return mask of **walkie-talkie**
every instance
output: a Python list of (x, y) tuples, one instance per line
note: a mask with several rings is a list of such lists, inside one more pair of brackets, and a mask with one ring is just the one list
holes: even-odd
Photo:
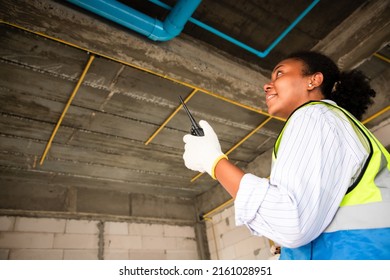
[(192, 115), (184, 102), (181, 96), (179, 96), (179, 98), (189, 118), (191, 122), (191, 126), (190, 133), (195, 136), (204, 136), (204, 132), (202, 128), (197, 123)]

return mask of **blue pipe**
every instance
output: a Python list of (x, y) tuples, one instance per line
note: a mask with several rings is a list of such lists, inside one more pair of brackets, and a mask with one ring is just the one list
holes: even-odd
[(200, 4), (201, 0), (179, 0), (173, 8), (169, 7), (171, 11), (165, 20), (162, 22), (158, 20), (141, 13), (134, 9), (115, 0), (66, 0), (103, 17), (142, 34), (155, 41), (166, 41), (171, 39), (180, 34), (189, 18)]
[[(271, 51), (299, 22), (321, 1), (319, 0), (315, 0), (286, 28), (272, 43), (271, 43), (265, 51), (259, 51), (221, 32), (191, 17), (187, 20), (199, 26), (204, 29), (209, 31), (222, 38), (250, 52), (262, 58), (266, 57)], [(166, 9), (171, 9), (173, 8), (165, 4), (158, 0), (148, 0), (157, 5)]]

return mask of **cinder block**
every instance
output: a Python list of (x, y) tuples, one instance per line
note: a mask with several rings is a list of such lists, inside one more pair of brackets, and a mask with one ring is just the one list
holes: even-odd
[(235, 260), (236, 258), (236, 256), (235, 251), (233, 246), (229, 246), (231, 247), (226, 247), (218, 251), (218, 253), (220, 260)]
[(2, 216), (0, 218), (0, 231), (13, 231), (14, 226), (16, 217)]
[(129, 233), (129, 225), (128, 223), (120, 222), (105, 222), (104, 227), (104, 234), (111, 235), (128, 235)]
[(214, 239), (214, 231), (213, 227), (207, 227), (206, 230), (207, 240), (209, 241), (213, 241)]
[(223, 234), (232, 230), (234, 230), (235, 227), (236, 229), (236, 226), (232, 227), (230, 227), (230, 224), (226, 222), (226, 219), (222, 219), (224, 220), (221, 220), (217, 223), (214, 224), (214, 230), (217, 235)]
[(132, 260), (166, 260), (167, 258), (167, 256), (165, 250), (130, 250), (129, 253), (129, 259)]
[(237, 227), (234, 229), (224, 233), (221, 237), (222, 239), (223, 247), (227, 247), (235, 244), (240, 241), (245, 239), (251, 236), (247, 228), (242, 226), (243, 227)]
[(211, 227), (213, 224), (212, 219), (208, 219), (207, 221), (206, 219), (205, 226), (206, 224), (206, 229), (212, 228)]
[(104, 241), (104, 246), (105, 248), (116, 249), (141, 249), (141, 237), (139, 236), (133, 236), (113, 235), (106, 235)]
[(164, 225), (164, 236), (171, 237), (188, 237), (195, 238), (195, 231), (193, 227), (189, 226), (178, 226), (168, 225)]
[(130, 235), (149, 236), (163, 236), (164, 234), (164, 226), (161, 224), (152, 224), (136, 223), (132, 223), (130, 224), (129, 225), (129, 233)]
[(223, 222), (224, 223), (226, 228), (228, 229), (226, 230), (231, 230), (235, 228), (236, 227), (237, 227), (236, 225), (234, 216), (229, 216), (231, 217), (227, 217), (222, 220), (221, 223)]
[(234, 207), (229, 207), (225, 209), (221, 212), (221, 219), (229, 218), (234, 217)]
[(221, 215), (221, 219), (220, 219), (217, 221), (213, 220), (213, 222), (214, 226), (220, 228), (221, 231), (224, 232), (229, 231), (235, 228), (236, 228), (235, 219), (234, 215), (232, 211), (227, 211), (227, 213), (231, 213), (233, 215), (222, 215), (222, 212)]
[(142, 249), (147, 249), (145, 250), (152, 249), (176, 249), (176, 240), (175, 238), (163, 237), (153, 237), (143, 236), (142, 239)]
[(55, 249), (14, 249), (10, 251), (10, 259), (13, 260), (62, 260), (63, 258), (63, 250)]
[(97, 249), (98, 247), (98, 236), (96, 235), (88, 234), (90, 235), (82, 234), (55, 234), (54, 238), (53, 247), (53, 248), (66, 249)]
[(266, 247), (262, 249), (255, 254), (254, 259), (257, 260), (265, 260), (270, 259), (272, 258), (277, 260), (278, 258), (271, 254), (269, 247)]
[(66, 220), (62, 219), (44, 218), (33, 218), (21, 217), (17, 217), (15, 223), (15, 231), (28, 232), (32, 232), (55, 233), (63, 233), (65, 229), (65, 226)]
[(180, 238), (176, 238), (176, 248), (179, 250), (192, 250), (196, 251), (197, 249), (197, 244), (195, 238), (179, 237)]
[(128, 260), (129, 258), (129, 250), (125, 249), (105, 249), (104, 252), (104, 259), (107, 260)]
[(214, 239), (212, 240), (208, 240), (208, 245), (210, 254), (214, 254), (218, 249), (218, 248), (216, 244)]
[(264, 239), (265, 238), (261, 237), (252, 236), (250, 237), (242, 240), (234, 245), (237, 259), (238, 258), (240, 258), (244, 256), (249, 255), (252, 257), (248, 259), (255, 259), (255, 257), (258, 253), (261, 250), (265, 248), (265, 244)]
[(98, 250), (64, 250), (64, 260), (97, 260), (98, 258)]
[(236, 260), (254, 260), (256, 259), (253, 254), (247, 254), (242, 256), (236, 257)]
[(191, 251), (173, 250), (167, 250), (166, 255), (166, 259), (169, 260), (198, 260), (199, 258), (198, 253), (195, 251)]
[(33, 233), (11, 232), (0, 232), (0, 248), (12, 249), (13, 248), (26, 248), (24, 249), (32, 248), (30, 249), (37, 248), (52, 248), (53, 244), (53, 237), (54, 239), (53, 233)]
[(211, 240), (209, 240), (209, 247), (212, 248), (216, 248), (212, 250), (220, 250), (225, 247), (222, 240), (223, 234), (218, 234), (215, 230), (215, 238)]
[(213, 260), (219, 260), (219, 255), (218, 257), (217, 252), (212, 252), (214, 253), (210, 253), (210, 259)]
[(66, 225), (66, 233), (70, 233), (89, 234), (98, 234), (99, 232), (98, 227), (98, 223), (97, 221), (79, 220), (67, 220)]
[(222, 217), (221, 213), (218, 213), (216, 214), (211, 217), (214, 224), (219, 223), (217, 222), (221, 221)]

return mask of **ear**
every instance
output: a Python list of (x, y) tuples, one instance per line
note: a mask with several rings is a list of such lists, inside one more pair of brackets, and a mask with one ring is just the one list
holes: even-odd
[(321, 86), (324, 78), (322, 73), (321, 72), (317, 72), (310, 76), (310, 77), (308, 85), (308, 90), (312, 90)]

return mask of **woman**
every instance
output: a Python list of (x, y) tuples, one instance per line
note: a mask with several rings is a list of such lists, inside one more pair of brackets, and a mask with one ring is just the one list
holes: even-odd
[(222, 153), (217, 136), (209, 124), (204, 121), (199, 121), (206, 135), (202, 137), (184, 135), (185, 149), (183, 157), (187, 168), (202, 172), (207, 172), (223, 186), (235, 199), (236, 224), (247, 226), (253, 234), (266, 236), (282, 246), (281, 259), (390, 259), (390, 155), (368, 130), (359, 121), (375, 95), (364, 75), (356, 71), (340, 72), (334, 62), (326, 56), (315, 52), (299, 52), (291, 55), (274, 68), (270, 82), (264, 85), (267, 106), (269, 114), (288, 119), (275, 144), (270, 178), (266, 179), (245, 173), (228, 161), (227, 157)]

